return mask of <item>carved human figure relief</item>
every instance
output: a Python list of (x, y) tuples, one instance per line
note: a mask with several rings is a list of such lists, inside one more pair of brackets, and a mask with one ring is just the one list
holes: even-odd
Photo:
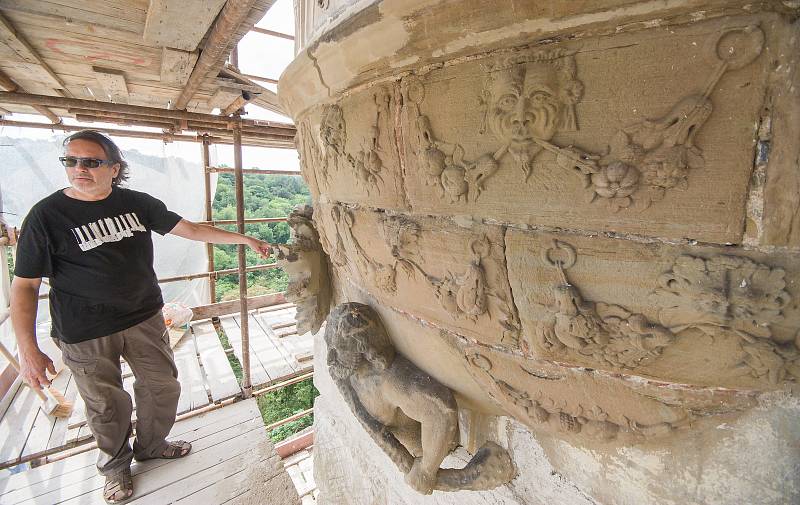
[(320, 238), (312, 221), (313, 207), (303, 206), (294, 209), (290, 214), (287, 221), (292, 230), (292, 241), (290, 245), (277, 244), (277, 262), (290, 279), (285, 294), (286, 298), (297, 305), (296, 317), (298, 333), (317, 332), (327, 316), (329, 311), (332, 297), (330, 280), (326, 256), (320, 243)]
[(742, 373), (758, 378), (765, 377), (772, 385), (786, 379), (800, 379), (800, 351), (795, 341), (783, 342), (775, 339), (771, 326), (783, 320), (783, 311), (792, 299), (786, 289), (784, 269), (770, 267), (747, 258), (723, 255), (706, 258), (683, 255), (676, 259), (670, 271), (660, 276), (652, 297), (654, 302), (662, 307), (659, 313), (660, 322), (675, 333), (690, 329), (697, 329), (711, 336), (740, 338), (742, 350), (742, 361), (739, 366)]
[(493, 442), (488, 442), (477, 451), (469, 463), (462, 469), (440, 469), (441, 462), (458, 444), (458, 407), (451, 391), (396, 352), (378, 314), (369, 306), (352, 302), (339, 305), (331, 313), (326, 323), (325, 338), (328, 349), (327, 361), (330, 374), (351, 410), (369, 435), (406, 476), (406, 482), (421, 494), (429, 494), (433, 491), (486, 490), (510, 481), (517, 472), (506, 450)]
[(577, 77), (574, 56), (562, 50), (533, 51), (500, 58), (491, 65), (488, 78), (480, 99), (484, 112), (481, 134), (488, 129), (500, 144), (497, 150), (481, 155), (475, 160), (466, 160), (464, 148), (459, 143), (449, 143), (433, 135), (428, 117), (421, 112), (420, 106), (424, 98), (424, 86), (417, 77), (405, 79), (405, 95), (411, 110), (411, 123), (416, 137), (414, 141), (419, 166), (428, 184), (437, 188), (442, 196), (448, 198), (453, 203), (478, 200), (486, 182), (499, 170), (500, 160), (509, 155), (520, 168), (527, 182), (532, 172), (532, 162), (543, 149), (543, 142), (549, 141), (559, 131), (570, 131), (578, 129), (574, 105), (581, 99), (583, 87)]
[(671, 330), (659, 324), (651, 322), (642, 314), (633, 313), (618, 305), (584, 300), (578, 288), (568, 281), (566, 271), (577, 261), (577, 254), (572, 246), (556, 239), (551, 248), (542, 252), (543, 261), (558, 271), (560, 283), (551, 289), (555, 304), (543, 307), (548, 317), (538, 323), (534, 337), (528, 339), (528, 345), (536, 346), (556, 355), (587, 357), (599, 363), (627, 369), (636, 369), (644, 360), (658, 357), (663, 349), (674, 341), (675, 336)]
[(522, 171), (527, 181), (531, 174), (533, 161), (543, 149), (542, 142), (551, 140), (558, 131), (577, 131), (575, 105), (583, 95), (583, 85), (576, 77), (576, 64), (573, 56), (564, 50), (557, 49), (503, 57), (489, 67), (489, 77), (481, 96), (485, 109), (484, 125), (502, 144), (502, 149), (509, 153)]

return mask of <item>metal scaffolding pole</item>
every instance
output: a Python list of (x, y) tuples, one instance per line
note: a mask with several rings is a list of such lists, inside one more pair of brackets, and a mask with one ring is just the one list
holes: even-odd
[[(244, 398), (249, 398), (252, 394), (249, 342), (249, 325), (247, 307), (247, 288), (246, 265), (245, 245), (239, 244), (238, 250), (239, 285), (240, 303), (240, 324), (242, 344), (242, 363), (243, 373), (242, 390)], [(237, 116), (233, 131), (234, 153), (237, 232), (244, 234), (245, 230), (244, 219), (244, 197), (242, 163), (241, 124)]]
[[(204, 135), (202, 145), (202, 156), (204, 172), (205, 208), (205, 219), (213, 222), (213, 216), (210, 173), (205, 169), (209, 164), (209, 151), (210, 141)], [(214, 260), (214, 253), (213, 244), (206, 242), (206, 247), (208, 262), (208, 271), (212, 273), (215, 269)], [(216, 281), (214, 276), (209, 277), (209, 303), (216, 303)]]

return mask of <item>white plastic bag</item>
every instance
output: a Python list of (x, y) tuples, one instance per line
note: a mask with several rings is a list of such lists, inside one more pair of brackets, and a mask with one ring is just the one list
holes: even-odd
[(162, 310), (166, 327), (173, 329), (183, 327), (187, 325), (193, 316), (192, 310), (184, 305), (176, 303), (166, 303)]

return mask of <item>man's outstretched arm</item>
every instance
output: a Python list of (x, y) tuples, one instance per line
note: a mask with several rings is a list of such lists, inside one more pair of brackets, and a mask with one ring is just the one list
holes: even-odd
[(11, 287), (11, 315), (12, 325), (17, 339), (20, 368), (19, 374), (27, 384), (36, 389), (51, 385), (45, 371), (56, 374), (52, 360), (40, 350), (37, 342), (35, 330), (39, 288), (42, 282), (41, 278), (25, 278), (14, 276)]
[(182, 219), (169, 233), (184, 238), (208, 243), (221, 244), (242, 244), (247, 245), (256, 251), (262, 258), (267, 259), (270, 255), (272, 251), (272, 247), (266, 242), (238, 233), (225, 230), (212, 226), (195, 223)]

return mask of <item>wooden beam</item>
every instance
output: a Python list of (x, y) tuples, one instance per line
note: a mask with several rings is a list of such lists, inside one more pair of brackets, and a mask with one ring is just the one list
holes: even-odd
[(253, 32), (289, 40), (293, 40), (296, 38), (292, 35), (275, 31), (254, 26), (251, 30)]
[(203, 83), (210, 77), (216, 76), (233, 47), (238, 41), (235, 34), (247, 19), (256, 4), (256, 0), (240, 0), (227, 2), (222, 9), (212, 27), (207, 37), (200, 56), (184, 88), (174, 104), (176, 109), (185, 109), (187, 105)]
[(73, 96), (64, 82), (41, 57), (35, 49), (11, 23), (11, 22), (0, 13), (0, 40), (10, 47), (18, 56), (28, 63), (39, 65), (53, 81), (53, 88), (59, 95), (71, 97)]
[(217, 90), (208, 102), (209, 106), (223, 110), (236, 99), (241, 96), (241, 90), (236, 88), (220, 87)]
[[(1, 70), (0, 71), (0, 85), (6, 92), (17, 93), (24, 93), (24, 89), (21, 87)], [(38, 113), (46, 117), (54, 124), (59, 124), (63, 121), (59, 117), (49, 109), (43, 106), (32, 104), (28, 104)]]
[(125, 126), (137, 126), (153, 128), (158, 128), (169, 131), (171, 133), (175, 133), (181, 130), (176, 124), (175, 122), (168, 122), (167, 120), (159, 121), (154, 121), (131, 119), (112, 119), (90, 115), (76, 114), (74, 118), (78, 121), (88, 123), (100, 122), (109, 123), (114, 123)]
[[(157, 279), (159, 283), (164, 283), (184, 281), (207, 277), (214, 277), (216, 278), (227, 275), (236, 275), (240, 271), (237, 269), (225, 269), (212, 272), (204, 272)], [(245, 272), (246, 273), (277, 268), (280, 268), (276, 262), (271, 264), (259, 265), (246, 267)]]
[(248, 91), (257, 93), (262, 91), (262, 87), (256, 83), (250, 84), (252, 83), (240, 82), (235, 78), (225, 77), (221, 77), (213, 80), (214, 84), (221, 87), (237, 89), (243, 91)]
[(99, 83), (105, 91), (111, 101), (117, 103), (128, 103), (129, 93), (124, 74), (124, 72), (116, 70), (97, 67), (91, 67)]
[[(302, 176), (301, 172), (297, 170), (266, 169), (242, 169), (243, 173), (248, 174), (273, 175), (293, 175)], [(234, 168), (224, 167), (208, 167), (208, 171), (214, 173), (235, 173)]]
[(144, 27), (143, 39), (148, 45), (173, 48), (185, 51), (195, 51), (225, 3), (225, 0), (205, 0), (188, 3), (184, 0), (150, 0)]
[(248, 79), (265, 82), (273, 84), (278, 84), (279, 81), (276, 79), (260, 76), (251, 74), (241, 73), (240, 75)]
[(164, 47), (162, 52), (162, 56), (160, 72), (161, 82), (167, 84), (179, 85), (181, 87), (185, 85), (199, 56), (197, 52), (190, 52)]
[[(285, 222), (289, 218), (285, 217), (277, 217), (273, 218), (245, 218), (245, 224), (264, 223)], [(198, 221), (195, 223), (201, 224), (205, 224), (215, 226), (236, 224), (236, 219), (230, 220), (220, 220)]]
[(249, 79), (247, 76), (228, 66), (220, 70), (222, 75), (235, 78), (242, 82), (256, 87), (259, 91), (259, 95), (252, 100), (252, 103), (259, 106), (282, 115), (286, 115), (285, 111), (283, 110), (278, 101), (277, 94), (274, 92)]
[[(249, 319), (247, 299), (246, 251), (244, 244), (239, 244), (237, 248), (238, 258), (238, 276), (240, 308), (239, 326), (240, 324), (242, 365), (243, 376), (241, 385), (244, 398), (250, 398), (252, 391), (250, 356), (250, 350)], [(240, 235), (245, 233), (244, 216), (244, 195), (242, 165), (242, 149), (240, 124), (236, 123), (234, 131), (234, 158), (235, 176), (234, 180), (236, 208), (237, 231)]]
[[(192, 320), (200, 320), (235, 313), (240, 311), (240, 304), (239, 299), (235, 300), (209, 304), (192, 308), (193, 315)], [(258, 296), (248, 298), (247, 303), (249, 309), (251, 310), (279, 304), (286, 303), (285, 295), (281, 292), (277, 293)]]
[(67, 109), (76, 109), (140, 115), (147, 115), (154, 119), (159, 118), (166, 118), (193, 121), (200, 123), (220, 125), (224, 128), (231, 129), (234, 122), (239, 121), (245, 132), (252, 127), (263, 129), (264, 133), (286, 134), (293, 135), (297, 132), (294, 124), (262, 120), (247, 120), (243, 119), (234, 121), (230, 118), (208, 114), (190, 112), (186, 111), (134, 105), (118, 104), (88, 100), (22, 93), (0, 92), (0, 103), (32, 105), (39, 105)]
[[(204, 140), (201, 147), (201, 153), (203, 165), (202, 169), (204, 180), (204, 188), (205, 218), (209, 220), (213, 220), (213, 198), (211, 190), (211, 182), (210, 173), (204, 168), (208, 166), (210, 157), (210, 143), (206, 140)], [(206, 245), (208, 268), (209, 271), (215, 271), (214, 256), (214, 244), (208, 242)], [(216, 301), (216, 279), (213, 277), (209, 277), (209, 303), (213, 305)]]
[(247, 92), (243, 92), (232, 102), (222, 111), (222, 115), (228, 116), (233, 114), (237, 112), (250, 102), (250, 97), (251, 95)]
[(299, 419), (313, 413), (313, 407), (308, 409), (276, 422), (266, 426), (266, 429), (268, 432), (276, 428), (288, 423)]
[[(202, 142), (203, 136), (184, 135), (168, 133), (146, 132), (131, 130), (124, 130), (108, 128), (94, 127), (93, 129), (113, 136), (159, 140), (163, 142), (181, 141), (188, 142)], [(29, 122), (0, 119), (0, 126), (10, 126), (58, 131), (71, 132), (85, 130), (85, 126)], [(282, 141), (261, 139), (247, 139), (244, 145), (262, 147), (285, 148), (294, 148), (293, 144)], [(208, 138), (212, 143), (230, 145), (234, 142), (229, 138), (210, 136)]]

